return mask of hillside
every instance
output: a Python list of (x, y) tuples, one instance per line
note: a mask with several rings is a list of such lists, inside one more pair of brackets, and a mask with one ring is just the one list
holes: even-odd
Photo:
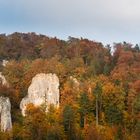
[[(38, 35), (34, 33), (14, 33), (10, 35), (0, 34), (0, 71), (5, 78), (8, 84), (7, 86), (0, 81), (0, 96), (9, 98), (11, 103), (12, 131), (0, 132), (0, 140), (6, 140), (10, 139), (17, 140), (92, 140), (139, 140), (140, 136), (140, 49), (138, 45), (132, 48), (132, 44), (124, 42), (122, 43), (115, 43), (113, 47), (115, 53), (111, 54), (111, 48), (109, 45), (105, 46), (102, 43), (81, 38), (80, 39), (71, 37), (66, 41), (55, 38), (48, 37), (44, 35)], [(47, 112), (45, 112), (44, 105), (36, 106), (33, 104), (29, 104), (26, 111), (27, 115), (23, 117), (20, 108), (20, 102), (28, 93), (28, 89), (32, 83), (32, 79), (39, 73), (43, 73), (47, 74), (52, 73), (58, 76), (60, 84), (59, 89), (60, 93), (59, 100), (59, 108), (55, 108), (54, 106), (50, 105)], [(4, 59), (9, 62), (4, 67), (2, 63)]]

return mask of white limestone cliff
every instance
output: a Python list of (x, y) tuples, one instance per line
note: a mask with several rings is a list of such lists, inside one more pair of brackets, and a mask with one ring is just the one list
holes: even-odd
[(0, 117), (1, 123), (0, 121), (1, 131), (6, 132), (4, 131), (8, 131), (12, 129), (11, 112), (11, 105), (10, 101), (8, 97), (0, 97)]
[(20, 108), (22, 111), (22, 115), (25, 116), (25, 113), (27, 105), (31, 103), (35, 105), (35, 106), (39, 106), (43, 104), (47, 105), (46, 106), (46, 112), (47, 110), (49, 105), (52, 104), (56, 107), (60, 106), (59, 105), (59, 80), (56, 74), (47, 74), (41, 73), (39, 74), (38, 74), (34, 77), (33, 78), (31, 84), (28, 89), (28, 93), (26, 97), (23, 98), (20, 104)]

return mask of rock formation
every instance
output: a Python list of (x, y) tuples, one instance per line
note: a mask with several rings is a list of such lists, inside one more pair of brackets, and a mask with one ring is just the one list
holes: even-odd
[(20, 107), (22, 111), (22, 115), (25, 116), (26, 106), (31, 103), (32, 103), (36, 106), (40, 106), (41, 104), (45, 104), (46, 106), (46, 112), (47, 110), (49, 105), (52, 104), (56, 107), (60, 106), (59, 105), (59, 81), (58, 77), (54, 74), (49, 74), (39, 73), (41, 74), (37, 74), (32, 80), (31, 84), (28, 89), (28, 93), (26, 97), (23, 98), (20, 104)]
[(11, 114), (11, 104), (9, 98), (5, 97), (0, 97), (0, 117), (1, 123), (0, 121), (1, 131), (6, 132), (4, 131), (8, 131), (12, 129)]
[(2, 66), (5, 67), (7, 65), (8, 61), (9, 60), (3, 60), (2, 62)]
[(2, 76), (2, 72), (0, 72), (0, 84), (5, 85), (3, 86), (8, 86), (8, 83), (5, 78), (3, 74)]
[(79, 88), (80, 84), (78, 80), (72, 76), (70, 76), (70, 79), (73, 83), (76, 88)]

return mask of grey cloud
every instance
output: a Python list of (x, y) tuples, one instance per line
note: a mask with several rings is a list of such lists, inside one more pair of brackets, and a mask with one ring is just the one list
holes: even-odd
[[(2, 5), (9, 8), (9, 9), (13, 7), (12, 12), (13, 10), (13, 15), (17, 15), (17, 21), (15, 18), (15, 22), (19, 22), (19, 18), (22, 24), (23, 21), (23, 24), (29, 26), (28, 24), (32, 25), (36, 28), (40, 28), (40, 31), (44, 30), (48, 31), (57, 35), (57, 33), (66, 35), (71, 34), (79, 36), (79, 35), (84, 36), (91, 37), (103, 40), (112, 40), (117, 37), (121, 40), (126, 39), (130, 39), (133, 34), (138, 35), (140, 30), (139, 28), (140, 22), (140, 0), (11, 0), (11, 3), (3, 0), (0, 0), (0, 9)], [(138, 41), (138, 37), (136, 37)]]
[(25, 9), (25, 11), (29, 13), (29, 15), (36, 16), (34, 17), (41, 16), (47, 16), (49, 15), (54, 18), (61, 17), (81, 16), (90, 17), (92, 18), (96, 16), (104, 16), (112, 18), (125, 19), (137, 19), (139, 15), (140, 17), (140, 12), (139, 8), (140, 2), (139, 0), (97, 0), (53, 0), (40, 0), (36, 1), (32, 0), (28, 1), (29, 0), (22, 0), (18, 2), (17, 2), (21, 7)]

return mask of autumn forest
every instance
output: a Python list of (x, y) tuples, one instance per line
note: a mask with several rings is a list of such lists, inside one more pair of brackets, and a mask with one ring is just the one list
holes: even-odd
[[(53, 38), (33, 33), (16, 33), (18, 32), (9, 35), (1, 34), (0, 37), (0, 70), (10, 85), (6, 86), (0, 83), (0, 96), (9, 97), (11, 104), (12, 130), (4, 132), (0, 131), (0, 140), (140, 140), (140, 47), (138, 44), (134, 45), (126, 42), (118, 43), (114, 43), (113, 46), (107, 45), (103, 45), (102, 43), (82, 38), (69, 37), (67, 41), (59, 39), (55, 37)], [(55, 73), (59, 78), (60, 84), (59, 88), (60, 92), (60, 99), (59, 108), (55, 108), (52, 104), (46, 113), (43, 106), (35, 106), (32, 104), (28, 105), (26, 112), (26, 116), (22, 116), (20, 108), (20, 103), (23, 97), (27, 96), (28, 89), (32, 79), (37, 73)], [(4, 66), (2, 64), (3, 59), (9, 62)]]

